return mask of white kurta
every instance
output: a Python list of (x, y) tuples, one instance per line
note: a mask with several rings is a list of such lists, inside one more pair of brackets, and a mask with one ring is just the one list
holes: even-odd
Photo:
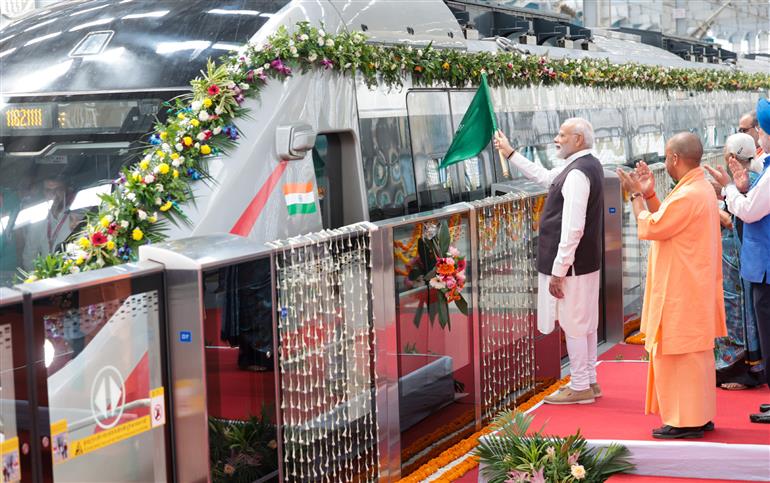
[[(551, 274), (539, 274), (538, 283), (538, 330), (546, 334), (553, 331), (557, 319), (568, 337), (580, 337), (596, 331), (598, 324), (598, 302), (600, 282), (600, 271), (582, 275), (565, 277), (564, 285), (564, 299), (558, 300), (549, 294), (550, 275), (563, 277), (567, 275), (574, 262), (575, 252), (584, 232), (588, 199), (590, 194), (590, 182), (584, 173), (578, 170), (572, 170), (567, 176), (561, 191), (564, 198), (560, 241)], [(549, 187), (557, 176), (576, 159), (591, 153), (591, 150), (582, 150), (568, 157), (564, 167), (549, 170), (530, 161), (516, 152), (510, 159), (513, 165), (528, 178), (545, 187)]]

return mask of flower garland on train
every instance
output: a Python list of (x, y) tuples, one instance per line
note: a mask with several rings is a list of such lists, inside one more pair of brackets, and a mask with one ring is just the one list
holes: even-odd
[(468, 52), (428, 47), (417, 49), (407, 46), (383, 46), (367, 44), (365, 35), (359, 32), (330, 34), (303, 21), (291, 32), (282, 27), (261, 46), (249, 45), (242, 54), (225, 55), (218, 65), (210, 62), (203, 76), (192, 81), (192, 93), (170, 102), (167, 120), (156, 125), (139, 162), (123, 168), (112, 194), (104, 195), (98, 213), (88, 215), (86, 226), (62, 251), (37, 259), (31, 274), (24, 274), (27, 282), (136, 260), (139, 245), (165, 240), (164, 226), (188, 222), (182, 207), (193, 199), (192, 182), (209, 179), (207, 171), (208, 160), (232, 147), (240, 135), (234, 121), (244, 114), (243, 103), (248, 97), (256, 97), (263, 86), (271, 79), (283, 81), (297, 70), (304, 72), (314, 69), (360, 74), (368, 86), (401, 87), (406, 76), (417, 86), (446, 85), (456, 87), (476, 85), (485, 71), (491, 86), (521, 87), (537, 84), (562, 84), (601, 87), (631, 87), (655, 89), (714, 90), (757, 90), (770, 88), (770, 75), (716, 70), (676, 69), (630, 63), (619, 65), (597, 59), (553, 59), (510, 52)]

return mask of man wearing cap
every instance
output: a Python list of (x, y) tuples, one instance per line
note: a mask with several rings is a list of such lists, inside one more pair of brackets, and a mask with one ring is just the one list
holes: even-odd
[[(709, 168), (710, 173), (724, 188), (727, 205), (731, 213), (744, 221), (743, 240), (741, 255), (741, 276), (751, 282), (765, 373), (765, 381), (770, 387), (770, 172), (770, 156), (764, 154), (763, 162), (764, 170), (758, 179), (750, 186), (747, 171), (736, 161), (731, 161), (729, 166), (733, 174), (733, 183), (722, 166), (717, 169)], [(758, 134), (758, 143), (765, 153), (770, 152), (770, 102), (766, 99), (760, 99), (757, 106)], [(750, 415), (751, 422), (770, 424), (770, 405), (764, 404), (759, 407), (760, 413)], [(741, 194), (741, 188), (750, 187), (746, 195)]]

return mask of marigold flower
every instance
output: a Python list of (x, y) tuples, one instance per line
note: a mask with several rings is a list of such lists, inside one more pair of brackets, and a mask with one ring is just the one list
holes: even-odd
[(135, 228), (132, 232), (132, 236), (133, 240), (137, 241), (141, 241), (143, 239), (144, 235), (143, 231), (139, 228)]
[(191, 125), (194, 127), (198, 127), (200, 125), (200, 121), (197, 119), (192, 119), (191, 121)]
[(206, 108), (210, 108), (213, 103), (213, 101), (209, 98), (205, 98), (203, 101), (203, 106)]
[(175, 169), (173, 171), (173, 176), (175, 179), (179, 177), (179, 171)]
[(173, 205), (174, 204), (170, 201), (165, 202), (160, 208), (161, 211), (165, 212), (169, 210), (170, 210)]
[(183, 144), (188, 147), (192, 145), (193, 144), (193, 140), (192, 137), (189, 136), (185, 136), (183, 139)]
[(100, 225), (104, 228), (110, 227), (109, 226), (111, 222), (108, 217), (105, 216), (100, 219)]
[(423, 71), (423, 67), (419, 65), (418, 65), (416, 66), (415, 66), (414, 70), (419, 73)]
[(211, 147), (208, 145), (202, 145), (200, 148), (200, 150), (201, 154), (205, 155), (209, 155), (211, 152)]
[(170, 166), (166, 163), (162, 163), (158, 165), (158, 171), (159, 173), (164, 175), (168, 173), (170, 170)]
[(115, 249), (115, 242), (113, 241), (108, 241), (105, 246), (107, 250), (112, 251)]
[(165, 141), (167, 138), (167, 132), (165, 131), (161, 131), (159, 135), (160, 139)]
[(80, 247), (85, 250), (91, 247), (91, 243), (89, 239), (85, 237), (81, 237), (77, 242)]
[(147, 170), (149, 166), (149, 161), (145, 160), (142, 160), (139, 164), (140, 169), (143, 170)]
[(448, 62), (444, 62), (442, 65), (442, 68), (445, 70), (449, 70), (451, 66), (450, 65)]

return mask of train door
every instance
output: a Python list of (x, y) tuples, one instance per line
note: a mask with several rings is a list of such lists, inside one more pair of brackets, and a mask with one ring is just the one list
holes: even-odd
[(317, 135), (312, 154), (318, 193), (319, 206), (324, 229), (332, 229), (369, 219), (365, 203), (365, 199), (361, 188), (364, 184), (361, 165), (357, 160), (354, 135), (349, 132), (336, 132)]

